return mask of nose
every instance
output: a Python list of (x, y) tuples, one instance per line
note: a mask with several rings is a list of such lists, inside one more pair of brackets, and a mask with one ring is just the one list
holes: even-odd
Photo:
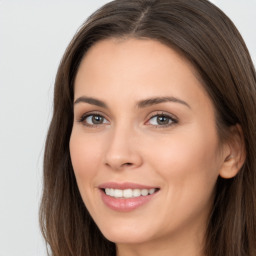
[(114, 170), (131, 169), (139, 167), (143, 162), (141, 153), (140, 153), (138, 140), (137, 140), (135, 135), (132, 130), (127, 128), (121, 127), (117, 127), (112, 130), (110, 135), (108, 139), (105, 156), (105, 165), (109, 167)]

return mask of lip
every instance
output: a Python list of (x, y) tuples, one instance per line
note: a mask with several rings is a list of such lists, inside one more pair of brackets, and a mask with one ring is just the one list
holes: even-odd
[[(111, 209), (115, 211), (123, 212), (127, 212), (132, 211), (150, 202), (156, 195), (159, 191), (158, 187), (151, 186), (139, 184), (126, 182), (127, 183), (121, 183), (110, 182), (99, 185), (99, 191), (101, 195), (101, 198), (104, 204)], [(106, 195), (104, 191), (103, 191), (105, 188), (122, 189), (122, 190), (127, 189), (147, 189), (158, 188), (158, 190), (153, 194), (145, 196), (141, 196), (132, 198), (116, 198)]]
[(98, 186), (101, 189), (109, 188), (118, 189), (130, 189), (128, 188), (133, 189), (146, 189), (159, 188), (157, 187), (145, 185), (134, 183), (128, 182), (122, 183), (110, 182), (106, 182), (108, 183), (104, 183)]

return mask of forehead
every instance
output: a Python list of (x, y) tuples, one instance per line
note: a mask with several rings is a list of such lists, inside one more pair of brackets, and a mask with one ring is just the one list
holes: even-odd
[(114, 94), (120, 97), (124, 96), (136, 98), (151, 97), (157, 94), (164, 96), (168, 94), (178, 94), (174, 96), (181, 96), (188, 99), (193, 96), (199, 96), (203, 94), (208, 97), (199, 79), (195, 69), (191, 63), (173, 49), (155, 40), (147, 39), (106, 39), (97, 43), (90, 48), (84, 57), (79, 67), (75, 81), (75, 98), (82, 95), (89, 96), (97, 96), (101, 98), (113, 98)]
[[(127, 72), (133, 67), (140, 68), (141, 71), (145, 65), (141, 66), (140, 64), (147, 62), (147, 67), (148, 69), (150, 64), (152, 68), (159, 67), (168, 63), (172, 65), (172, 68), (175, 68), (181, 65), (186, 68), (193, 72), (193, 74), (197, 76), (196, 70), (192, 64), (179, 52), (168, 46), (156, 40), (151, 39), (119, 38), (111, 38), (99, 41), (89, 48), (82, 60), (80, 67), (85, 66), (88, 62), (91, 67), (96, 63), (97, 67), (103, 66), (106, 68), (106, 64), (113, 64), (118, 60), (118, 66), (126, 65)], [(176, 64), (177, 65), (173, 65), (173, 59)], [(132, 63), (134, 65), (129, 65)]]

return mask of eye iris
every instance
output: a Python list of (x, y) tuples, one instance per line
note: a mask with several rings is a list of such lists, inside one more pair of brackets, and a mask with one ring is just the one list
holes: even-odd
[(164, 116), (158, 116), (157, 119), (157, 123), (162, 125), (169, 124), (169, 118)]
[(103, 122), (103, 118), (101, 116), (95, 115), (93, 116), (92, 117), (92, 122), (95, 124), (101, 124)]

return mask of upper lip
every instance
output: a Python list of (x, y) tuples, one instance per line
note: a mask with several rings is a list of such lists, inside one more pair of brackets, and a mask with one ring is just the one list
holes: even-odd
[(128, 189), (146, 189), (159, 188), (155, 186), (152, 186), (140, 184), (128, 182), (121, 183), (111, 182), (105, 182), (107, 183), (103, 183), (98, 186), (101, 189), (111, 188), (116, 189), (123, 189), (121, 190)]

